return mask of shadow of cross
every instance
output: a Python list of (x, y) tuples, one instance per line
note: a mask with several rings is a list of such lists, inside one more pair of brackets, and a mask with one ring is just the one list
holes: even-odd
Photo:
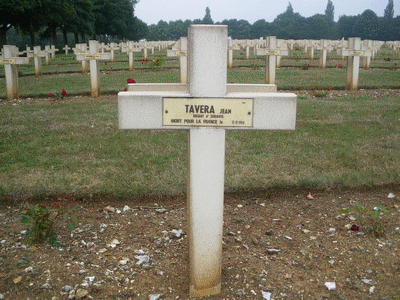
[(223, 215), (225, 157), (225, 130), (294, 130), (296, 119), (296, 94), (267, 92), (274, 88), (268, 85), (227, 85), (227, 69), (228, 27), (224, 25), (191, 25), (188, 31), (188, 84), (139, 85), (133, 84), (128, 91), (118, 93), (118, 106), (119, 128), (123, 129), (188, 130), (188, 177), (187, 188), (189, 267), (190, 284), (189, 289), (190, 297), (200, 297), (221, 293)]

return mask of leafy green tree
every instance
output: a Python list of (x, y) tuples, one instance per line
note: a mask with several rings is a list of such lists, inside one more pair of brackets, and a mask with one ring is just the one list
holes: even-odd
[(47, 29), (45, 32), (50, 38), (51, 44), (53, 45), (57, 44), (57, 37), (56, 32), (57, 28), (59, 28), (64, 24), (66, 24), (72, 21), (73, 16), (75, 12), (74, 7), (74, 0), (41, 0), (42, 6), (42, 13), (47, 17), (44, 21), (46, 27), (47, 25)]
[(138, 41), (144, 38), (148, 38), (149, 34), (149, 28), (146, 23), (136, 17), (134, 17), (130, 22), (128, 25), (128, 30), (125, 36), (125, 38), (129, 40)]
[(25, 12), (30, 10), (34, 4), (32, 0), (1, 0), (0, 3), (0, 47), (2, 48), (3, 45), (7, 44), (7, 37), (6, 35), (8, 30), (13, 26), (19, 25), (18, 24)]
[(365, 10), (362, 14), (358, 16), (353, 28), (354, 32), (353, 33), (354, 35), (363, 39), (367, 39), (378, 40), (380, 39), (380, 35), (382, 31), (382, 23), (379, 19), (375, 12), (371, 10)]
[(270, 25), (265, 19), (261, 19), (259, 20), (258, 20), (254, 23), (251, 26), (249, 34), (249, 38), (252, 39), (257, 39), (261, 37), (265, 38), (266, 37), (269, 35), (271, 30)]
[(285, 12), (277, 16), (273, 23), (274, 23), (275, 30), (274, 32), (277, 37), (283, 39), (296, 39), (300, 38), (297, 34), (297, 23), (301, 21), (304, 18), (298, 13), (294, 13), (293, 8), (290, 2)]
[(384, 16), (382, 22), (383, 26), (382, 31), (382, 39), (387, 40), (385, 41), (391, 40), (395, 40), (394, 36), (396, 31), (395, 32), (394, 19), (393, 21), (394, 13), (394, 5), (393, 0), (389, 0), (388, 4), (384, 11)]
[(24, 10), (24, 12), (18, 17), (18, 21), (15, 25), (18, 31), (29, 36), (30, 38), (30, 45), (32, 46), (36, 45), (36, 35), (47, 23), (46, 16), (43, 12), (43, 6), (41, 2), (32, 0), (29, 9)]
[(86, 35), (94, 35), (94, 29), (95, 15), (93, 11), (94, 9), (94, 0), (74, 0), (74, 11), (70, 21), (63, 23), (60, 27), (63, 33), (63, 40), (64, 44), (68, 44), (67, 33), (72, 32), (75, 38), (75, 44), (79, 42), (79, 34), (84, 42)]
[(397, 41), (395, 40), (400, 40), (400, 16), (395, 16), (397, 17), (393, 19), (393, 31), (392, 40)]
[(137, 0), (115, 0), (111, 1), (107, 0), (95, 0), (94, 3), (95, 25), (95, 32), (97, 36), (103, 36), (105, 39), (109, 36), (120, 38), (125, 37), (128, 29), (128, 25), (131, 20), (134, 16), (134, 6), (137, 2)]
[(210, 10), (208, 6), (206, 9), (206, 13), (202, 21), (202, 24), (214, 24), (214, 21), (212, 20)]
[[(7, 32), (12, 26), (17, 27), (22, 23), (26, 22), (26, 18), (44, 19), (42, 14), (40, 14), (40, 18), (29, 14), (34, 8), (38, 6), (35, 0), (1, 0), (0, 3), (0, 48), (7, 43)], [(40, 27), (41, 26), (35, 26)]]
[(387, 20), (393, 20), (394, 14), (394, 5), (393, 0), (389, 0), (388, 4), (384, 11), (384, 19)]
[(331, 0), (328, 0), (328, 3), (325, 11), (325, 15), (328, 20), (328, 21), (333, 23), (334, 21), (334, 6)]
[(336, 35), (340, 38), (348, 39), (350, 37), (355, 37), (355, 34), (353, 29), (357, 20), (358, 16), (349, 16), (344, 15), (340, 16), (338, 21), (336, 25)]
[(330, 24), (326, 16), (321, 14), (317, 14), (307, 19), (308, 23), (308, 39), (328, 39), (331, 33)]

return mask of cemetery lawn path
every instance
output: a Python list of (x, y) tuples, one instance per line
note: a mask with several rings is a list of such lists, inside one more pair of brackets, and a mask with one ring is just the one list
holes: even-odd
[[(257, 192), (225, 195), (223, 241), (222, 293), (208, 299), (263, 299), (262, 292), (271, 292), (273, 299), (396, 299), (400, 296), (400, 231), (400, 186), (388, 186), (369, 189), (334, 191), (312, 191)], [(162, 294), (161, 299), (188, 299), (188, 280), (187, 237), (184, 233), (178, 238), (172, 230), (187, 232), (186, 197), (174, 198), (162, 197), (123, 199), (97, 196), (77, 199), (71, 207), (81, 226), (71, 233), (66, 227), (64, 219), (57, 223), (56, 228), (62, 247), (58, 248), (48, 244), (29, 245), (24, 242), (24, 225), (20, 222), (25, 203), (0, 201), (0, 294), (6, 299), (72, 299), (71, 294), (76, 293), (75, 299), (149, 299), (150, 295)], [(388, 209), (390, 213), (379, 215), (385, 231), (379, 239), (373, 235), (369, 216), (365, 214), (365, 223), (358, 220), (354, 210), (347, 214), (340, 214), (342, 209), (351, 208), (355, 202), (368, 209), (369, 214), (377, 203)], [(30, 206), (39, 203), (51, 206), (56, 200), (64, 205), (70, 200), (61, 198), (41, 201), (28, 200)], [(137, 265), (141, 256), (147, 256), (151, 259), (149, 265)], [(334, 282), (337, 286), (331, 291), (324, 284), (328, 282)], [(345, 228), (353, 225), (360, 226), (358, 231)], [(391, 192), (396, 198), (387, 198)]]

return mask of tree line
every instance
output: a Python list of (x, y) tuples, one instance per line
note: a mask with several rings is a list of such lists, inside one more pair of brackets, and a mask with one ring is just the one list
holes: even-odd
[(383, 16), (379, 17), (371, 10), (365, 10), (362, 14), (355, 16), (341, 15), (336, 23), (334, 19), (334, 7), (333, 2), (329, 0), (324, 14), (316, 14), (311, 17), (306, 18), (294, 12), (290, 1), (285, 12), (280, 14), (271, 22), (261, 19), (251, 24), (247, 20), (227, 19), (215, 23), (212, 19), (210, 10), (207, 6), (205, 15), (203, 19), (188, 20), (180, 20), (167, 22), (162, 20), (149, 26), (134, 15), (134, 7), (139, 0), (0, 0), (0, 47), (7, 43), (7, 31), (12, 32), (12, 41), (16, 40), (15, 36), (28, 36), (30, 46), (37, 45), (37, 39), (45, 39), (54, 45), (59, 44), (61, 38), (63, 44), (69, 44), (72, 35), (75, 44), (80, 42), (87, 42), (88, 38), (106, 42), (125, 39), (130, 40), (139, 40), (144, 38), (148, 40), (175, 40), (187, 35), (188, 27), (192, 24), (219, 24), (228, 25), (228, 35), (234, 39), (257, 39), (261, 37), (274, 36), (283, 39), (337, 39), (353, 37), (376, 40), (400, 40), (400, 16), (394, 17), (394, 7), (393, 0), (389, 0)]
[(308, 18), (303, 17), (299, 13), (295, 13), (290, 2), (285, 12), (277, 16), (273, 22), (269, 23), (265, 19), (261, 19), (252, 24), (245, 20), (230, 19), (226, 19), (221, 22), (213, 22), (209, 8), (206, 9), (206, 13), (203, 19), (189, 20), (184, 21), (180, 20), (167, 22), (161, 20), (156, 24), (148, 26), (149, 31), (146, 37), (149, 40), (176, 40), (183, 36), (187, 36), (187, 28), (192, 24), (219, 24), (228, 25), (228, 33), (231, 38), (236, 39), (257, 39), (261, 37), (272, 36), (276, 36), (282, 39), (337, 39), (353, 37), (360, 37), (363, 39), (382, 40), (387, 41), (400, 40), (400, 16), (394, 17), (394, 7), (393, 0), (390, 0), (384, 12), (384, 17), (378, 17), (376, 13), (371, 10), (365, 10), (362, 14), (355, 16), (348, 16), (344, 15), (340, 16), (337, 22), (334, 21), (334, 6), (332, 1), (329, 0), (324, 14), (316, 14)]
[(0, 0), (0, 46), (6, 44), (7, 40), (7, 33), (11, 28), (15, 28), (20, 35), (26, 35), (30, 37), (30, 42), (31, 46), (36, 45), (37, 37), (49, 39), (51, 44), (57, 44), (57, 32), (62, 32), (63, 40), (63, 44), (68, 44), (68, 33), (72, 33), (76, 44), (80, 41), (86, 41), (88, 37), (99, 39), (107, 39), (112, 38), (136, 40), (147, 33), (147, 25), (134, 16), (134, 7), (138, 0), (28, 0)]

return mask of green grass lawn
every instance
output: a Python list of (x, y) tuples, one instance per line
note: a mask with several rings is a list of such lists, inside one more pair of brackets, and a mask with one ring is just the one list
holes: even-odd
[[(176, 194), (185, 192), (186, 176), (187, 133), (183, 131), (146, 131), (134, 130), (122, 131), (118, 129), (116, 100), (104, 103), (66, 103), (39, 105), (2, 106), (0, 113), (0, 196), (44, 195), (62, 193), (84, 194), (91, 193), (102, 193), (120, 196), (146, 194)], [(381, 98), (299, 99), (296, 131), (231, 131), (227, 133), (226, 150), (226, 191), (234, 191), (252, 189), (322, 187), (347, 187), (399, 183), (400, 177), (400, 104), (398, 99), (391, 97)]]
[[(81, 74), (77, 63), (59, 55), (53, 66), (48, 66), (47, 75), (36, 77), (28, 75), (35, 70), (28, 66), (22, 70), (23, 76), (19, 79), (21, 102), (17, 105), (2, 105), (0, 111), (0, 197), (18, 197), (63, 194), (106, 194), (116, 196), (164, 194), (173, 195), (186, 192), (186, 181), (187, 131), (146, 131), (134, 130), (122, 131), (118, 129), (116, 93), (124, 89), (127, 78), (133, 78), (138, 82), (179, 82), (179, 73), (176, 59), (165, 58), (165, 68), (154, 70), (141, 63), (140, 53), (136, 58), (136, 70), (130, 73), (124, 57), (121, 53), (114, 64), (101, 64), (101, 90), (111, 94), (108, 101), (96, 102), (96, 99), (82, 103), (56, 101), (54, 105), (47, 104), (27, 105), (23, 98), (45, 96), (50, 92), (59, 93), (66, 88), (68, 95), (89, 94), (89, 75)], [(254, 189), (328, 187), (358, 187), (366, 185), (400, 184), (400, 100), (393, 95), (379, 98), (357, 97), (298, 99), (296, 131), (228, 131), (226, 145), (226, 191), (236, 191)], [(277, 87), (283, 90), (322, 89), (345, 89), (346, 68), (331, 68), (321, 70), (313, 66), (306, 71), (297, 66), (299, 62), (289, 58), (283, 61), (291, 66), (277, 70)], [(400, 88), (400, 71), (377, 67), (370, 70), (360, 70), (359, 88)], [(228, 83), (264, 83), (263, 59), (257, 58), (247, 61), (242, 58), (234, 69), (228, 71)], [(0, 97), (5, 97), (5, 79), (0, 77)], [(376, 64), (386, 64), (383, 59)]]

